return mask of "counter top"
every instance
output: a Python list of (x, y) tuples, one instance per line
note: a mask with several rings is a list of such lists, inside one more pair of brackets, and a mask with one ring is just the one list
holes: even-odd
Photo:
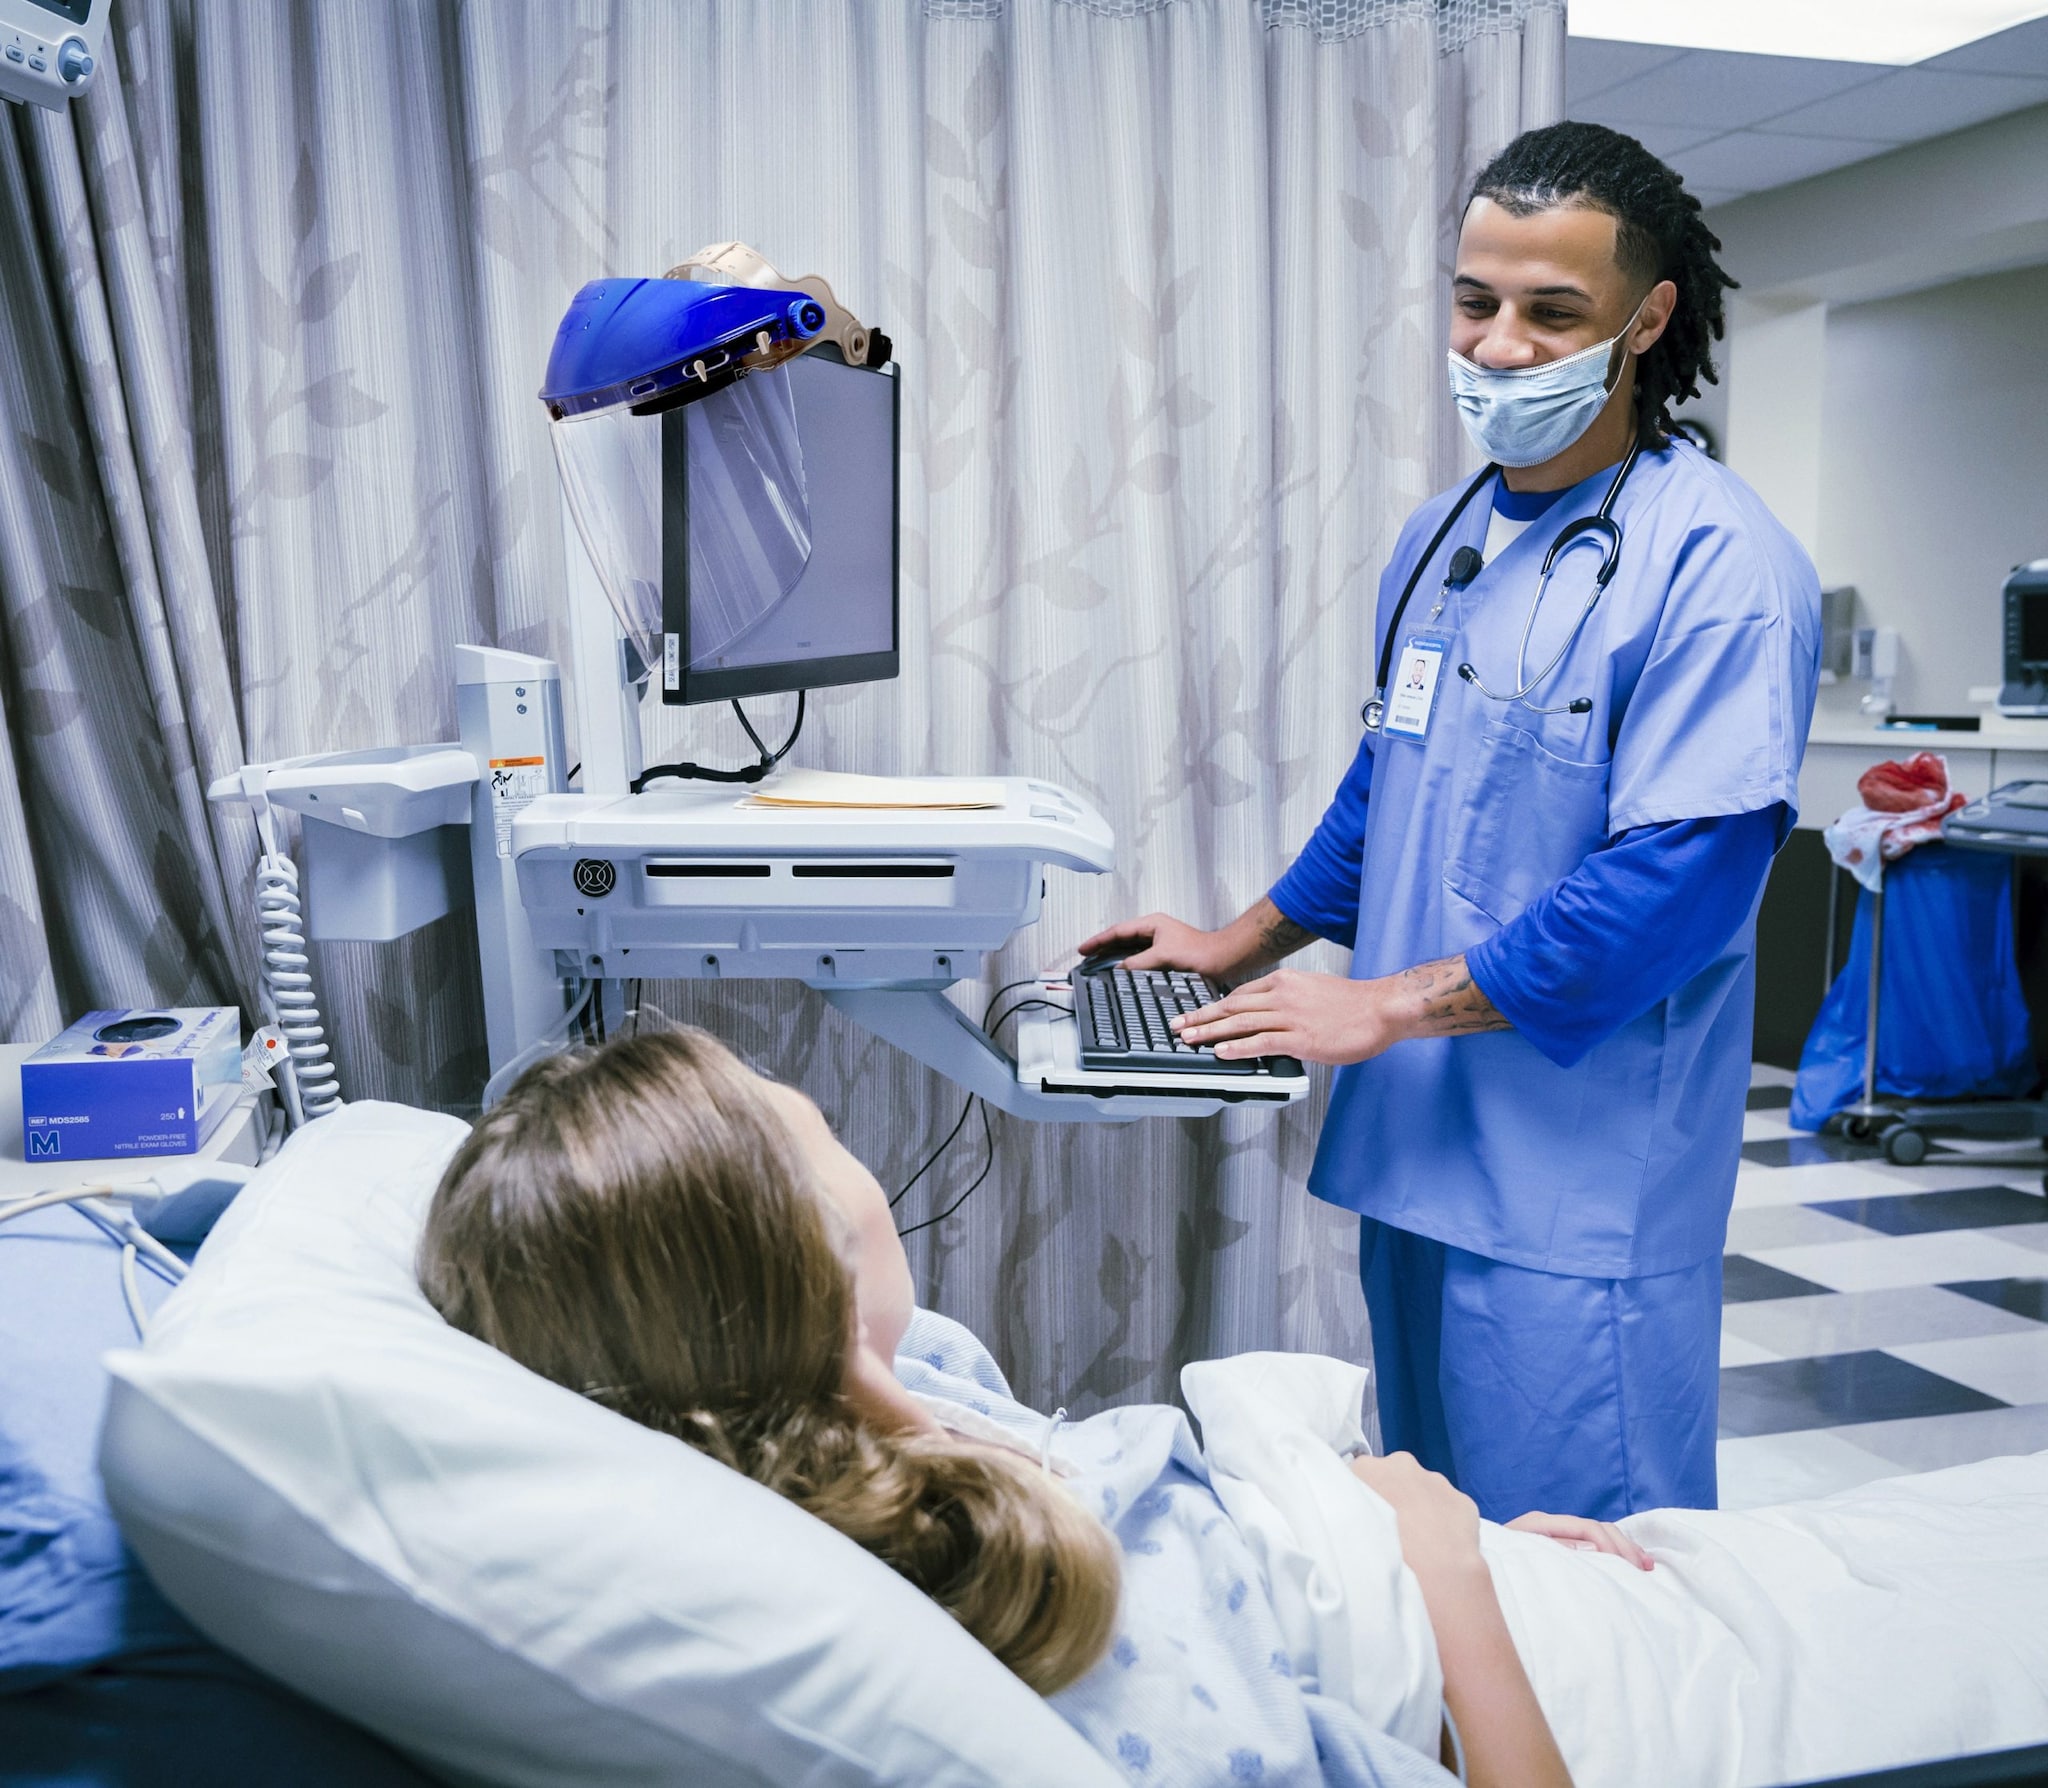
[(2048, 718), (2024, 719), (1986, 714), (1979, 731), (1948, 730), (1887, 729), (1868, 722), (1816, 718), (1808, 734), (1808, 744), (1877, 748), (1905, 755), (1917, 750), (1954, 751), (2048, 750)]
[(1973, 799), (2004, 783), (2025, 779), (2048, 780), (2048, 719), (2029, 720), (1986, 714), (1980, 730), (1884, 730), (1856, 716), (1823, 716), (1811, 727), (1800, 776), (1798, 825), (1810, 828), (1824, 826), (1859, 801), (1857, 783), (1863, 772), (1882, 760), (1906, 758), (1922, 750), (1945, 756), (1952, 786)]

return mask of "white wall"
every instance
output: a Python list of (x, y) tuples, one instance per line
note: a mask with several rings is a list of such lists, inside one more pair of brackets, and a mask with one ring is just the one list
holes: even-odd
[(1815, 303), (1793, 305), (1741, 322), (1728, 343), (1727, 447), (1729, 459), (1818, 563), (1821, 556), (1821, 473), (1827, 450), (1822, 401), (1827, 370), (1827, 306)]
[(2015, 562), (2048, 555), (2048, 267), (2034, 267), (1875, 302), (1828, 309), (1822, 414), (1817, 562), (1824, 584), (1854, 583), (1867, 621), (1899, 627), (1904, 649), (1896, 698), (1902, 711), (1968, 713), (1967, 688), (2000, 681), (2001, 584)]
[[(1898, 627), (1904, 649), (1895, 699), (1903, 712), (1970, 712), (1968, 689), (1999, 680), (2001, 583), (2014, 562), (2048, 554), (2048, 140), (2048, 107), (2038, 107), (1715, 208), (1707, 220), (1723, 240), (1722, 262), (1739, 282), (1723, 352), (1726, 457), (1813, 552), (1824, 585), (1855, 584), (1863, 622)], [(1860, 684), (1821, 691), (1821, 717), (1853, 714)]]

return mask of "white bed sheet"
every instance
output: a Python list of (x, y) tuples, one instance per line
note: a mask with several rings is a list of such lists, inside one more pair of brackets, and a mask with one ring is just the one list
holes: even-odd
[[(1579, 1788), (1764, 1788), (2048, 1740), (2048, 1452), (1874, 1483), (1818, 1500), (1747, 1512), (1656, 1511), (1622, 1524), (1657, 1560), (1653, 1572), (1486, 1523), (1481, 1541), (1517, 1646)], [(1267, 1516), (1293, 1514), (1302, 1445), (1342, 1449), (1353, 1436), (1333, 1374), (1362, 1379), (1357, 1368), (1306, 1356), (1264, 1355), (1192, 1368), (1183, 1381), (1214, 1469), (1262, 1488)], [(1382, 1597), (1332, 1598), (1336, 1588), (1401, 1576), (1393, 1521), (1293, 1520), (1263, 1540), (1270, 1570), (1290, 1549), (1322, 1628), (1314, 1649), (1327, 1692), (1370, 1700), (1347, 1687), (1380, 1660), (1384, 1680), (1406, 1688), (1408, 1713), (1434, 1659), (1420, 1669)]]
[(1647, 1759), (1675, 1759), (1658, 1779), (1717, 1788), (1797, 1782), (2048, 1740), (2048, 1452), (1868, 1484), (1824, 1499), (1749, 1512), (1656, 1511), (1622, 1524), (1658, 1561), (1652, 1573), (1501, 1528), (1487, 1532), (1486, 1553), (1510, 1626), (1580, 1788), (1642, 1783)]

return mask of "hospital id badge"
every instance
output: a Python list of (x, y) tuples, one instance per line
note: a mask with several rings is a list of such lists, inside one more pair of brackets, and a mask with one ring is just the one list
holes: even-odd
[(1387, 693), (1383, 731), (1386, 736), (1422, 740), (1427, 737), (1449, 641), (1432, 635), (1414, 635), (1407, 642), (1396, 656), (1391, 685)]

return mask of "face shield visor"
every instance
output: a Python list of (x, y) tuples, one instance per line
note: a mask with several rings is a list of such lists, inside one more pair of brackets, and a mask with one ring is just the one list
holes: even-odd
[(811, 497), (786, 363), (820, 341), (831, 342), (850, 365), (881, 364), (889, 343), (843, 310), (820, 279), (789, 282), (744, 244), (725, 243), (700, 252), (663, 279), (595, 280), (578, 292), (559, 326), (543, 390), (563, 492), (577, 532), (622, 630), (648, 665), (660, 663), (668, 571), (664, 550), (687, 554), (692, 658), (728, 652), (770, 621), (802, 577), (812, 550)]
[(550, 427), (564, 496), (576, 529), (623, 631), (648, 665), (660, 663), (664, 577), (664, 519), (683, 528), (687, 543), (693, 657), (725, 652), (767, 622), (794, 589), (810, 560), (813, 530), (802, 446), (787, 373), (777, 369), (750, 375), (678, 410), (640, 416), (625, 408), (558, 419)]

